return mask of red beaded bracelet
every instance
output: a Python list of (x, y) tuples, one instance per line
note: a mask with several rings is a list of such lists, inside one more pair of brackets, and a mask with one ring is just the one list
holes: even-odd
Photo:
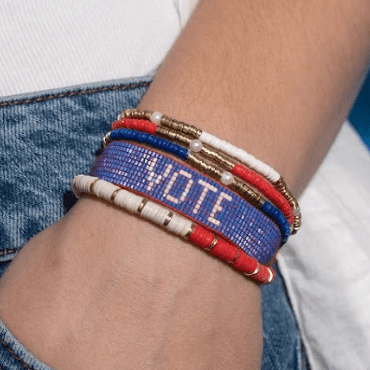
[(137, 214), (163, 227), (177, 235), (181, 236), (193, 244), (199, 247), (215, 257), (228, 263), (232, 268), (255, 281), (256, 282), (266, 284), (270, 283), (274, 280), (275, 274), (272, 267), (263, 265), (259, 263), (253, 258), (247, 255), (243, 250), (224, 240), (216, 237), (212, 232), (196, 224), (161, 205), (104, 180), (95, 177), (83, 175), (77, 175), (72, 182), (72, 189), (77, 197), (84, 193), (94, 195), (102, 199), (112, 203), (124, 209)]
[[(220, 165), (227, 166), (229, 171), (255, 188), (275, 204), (283, 213), (291, 226), (294, 221), (294, 215), (292, 207), (284, 196), (272, 185), (260, 175), (240, 164), (232, 162), (221, 155), (209, 147), (203, 144), (197, 152), (198, 152), (211, 159), (215, 159)], [(189, 144), (190, 148), (193, 141), (182, 134), (169, 130), (168, 128), (162, 129), (150, 121), (139, 119), (133, 119), (125, 118), (112, 123), (112, 129), (121, 128), (125, 128), (132, 129), (149, 133), (153, 135), (157, 135), (166, 136), (167, 138), (174, 139), (182, 143)]]

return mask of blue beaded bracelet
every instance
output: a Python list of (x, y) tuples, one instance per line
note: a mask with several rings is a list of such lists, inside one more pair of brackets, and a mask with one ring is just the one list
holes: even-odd
[(158, 152), (131, 143), (120, 141), (112, 141), (93, 165), (92, 175), (147, 197), (167, 206), (193, 220), (212, 230), (219, 235), (227, 239), (235, 245), (240, 247), (249, 255), (262, 264), (268, 263), (278, 250), (281, 243), (281, 232), (275, 223), (261, 211), (233, 192), (210, 178)]
[[(172, 154), (185, 161), (189, 160), (189, 155), (195, 156), (190, 150), (180, 145), (171, 142), (165, 139), (144, 132), (123, 128), (122, 128), (111, 131), (107, 136), (108, 140), (127, 140), (145, 144)], [(265, 198), (262, 204), (255, 205), (277, 224), (282, 234), (282, 245), (286, 242), (291, 233), (291, 229), (289, 223), (284, 215), (280, 210), (267, 200)]]

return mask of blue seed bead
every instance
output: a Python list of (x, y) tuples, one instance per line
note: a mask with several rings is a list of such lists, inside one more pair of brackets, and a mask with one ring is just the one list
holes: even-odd
[(291, 233), (290, 226), (283, 213), (269, 202), (269, 201), (266, 200), (262, 206), (260, 208), (264, 213), (275, 221), (279, 228), (282, 234), (282, 242), (280, 243), (284, 244), (287, 240)]
[[(189, 151), (188, 149), (162, 138), (143, 132), (124, 128), (120, 128), (112, 131), (110, 135), (111, 140), (127, 140), (134, 141), (138, 143), (143, 143), (172, 154), (186, 161), (188, 159)], [(263, 205), (258, 208), (262, 211), (276, 223), (279, 228), (282, 235), (282, 239), (281, 243), (284, 244), (287, 240), (291, 233), (290, 226), (284, 214), (276, 207), (266, 200)]]
[[(229, 189), (199, 172), (156, 151), (124, 141), (113, 141), (104, 151), (97, 160), (92, 170), (92, 175), (116, 184), (124, 188), (149, 197), (154, 200), (169, 207), (201, 224), (235, 244), (239, 246), (248, 254), (264, 265), (275, 255), (280, 245), (282, 234), (277, 223), (259, 209), (253, 206), (244, 198), (236, 194)], [(221, 204), (221, 210), (217, 211), (215, 218), (210, 221), (210, 216), (222, 191), (229, 199), (224, 199)], [(200, 198), (204, 190), (204, 182), (217, 190), (208, 193), (200, 203)], [(272, 204), (270, 209), (275, 217)], [(199, 210), (194, 212), (198, 204)]]

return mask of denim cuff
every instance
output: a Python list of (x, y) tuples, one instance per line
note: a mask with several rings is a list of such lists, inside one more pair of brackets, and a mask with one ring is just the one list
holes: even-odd
[(35, 370), (52, 370), (51, 368), (41, 362), (30, 352), (18, 341), (0, 319), (0, 368), (6, 370), (26, 370), (30, 369)]

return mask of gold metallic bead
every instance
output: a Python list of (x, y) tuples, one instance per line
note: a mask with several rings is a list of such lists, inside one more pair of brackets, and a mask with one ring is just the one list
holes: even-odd
[(192, 163), (195, 167), (202, 168), (202, 162), (198, 157), (191, 153), (189, 153), (188, 156), (188, 162)]
[(130, 117), (131, 113), (131, 109), (127, 109), (123, 112), (124, 113), (120, 115), (122, 116), (122, 115), (127, 118), (128, 117)]
[(246, 190), (245, 184), (239, 180), (238, 179), (234, 179), (233, 183), (229, 186), (232, 188), (239, 192), (240, 192), (244, 193)]
[(201, 153), (203, 153), (212, 160), (223, 166), (224, 168), (230, 172), (234, 167), (234, 163), (230, 160), (223, 156), (219, 153), (215, 151), (208, 146), (204, 144), (203, 145), (201, 151)]
[(293, 229), (292, 234), (295, 235), (299, 230), (301, 228), (302, 222), (301, 214), (300, 214), (296, 216), (295, 216), (293, 224)]
[(111, 196), (110, 199), (111, 202), (113, 203), (118, 192), (122, 190), (123, 189), (119, 188), (115, 190), (114, 191)]
[(145, 111), (141, 111), (140, 114), (141, 117), (146, 119), (149, 120), (150, 120), (151, 116), (153, 112), (152, 111), (144, 110)]
[(229, 264), (233, 264), (238, 258), (240, 255), (240, 250), (238, 250), (238, 252), (233, 259), (229, 260), (228, 262)]
[(273, 276), (274, 278), (272, 271), (271, 272), (271, 268), (268, 267), (267, 269), (268, 269), (269, 274), (269, 278), (267, 282), (267, 283), (271, 283), (273, 279)]
[(231, 185), (231, 187), (236, 189), (237, 193), (238, 192), (254, 205), (259, 207), (263, 205), (265, 201), (263, 197), (262, 197), (254, 191), (246, 184), (240, 180), (238, 179), (234, 179), (234, 181)]
[(189, 145), (192, 141), (192, 139), (183, 134), (179, 133), (177, 133), (176, 138), (176, 140), (184, 144)]
[(193, 232), (195, 228), (195, 226), (193, 222), (189, 228), (188, 232), (185, 234), (184, 238), (187, 239), (188, 239)]
[(252, 273), (248, 273), (244, 272), (243, 274), (246, 276), (251, 276), (255, 275), (259, 272), (260, 268), (260, 267), (259, 263), (256, 268)]
[(289, 203), (294, 211), (298, 210), (299, 211), (295, 212), (297, 216), (299, 215), (300, 217), (300, 210), (298, 202), (288, 188), (286, 183), (283, 177), (280, 177), (278, 181), (273, 184), (276, 189), (282, 193)]
[(171, 120), (171, 124), (173, 128), (177, 131), (178, 131), (182, 132), (183, 126), (183, 124), (181, 122), (173, 120)]
[(143, 199), (139, 206), (137, 210), (138, 213), (140, 214), (147, 203), (148, 201), (148, 199), (144, 198)]
[(168, 135), (169, 129), (166, 127), (162, 126), (158, 126), (156, 132), (157, 134), (161, 136), (168, 137)]
[[(182, 133), (189, 135), (193, 137), (199, 137), (201, 133), (201, 131), (195, 127), (191, 125), (183, 123)], [(198, 131), (200, 131), (199, 135), (198, 136)]]
[(94, 185), (101, 179), (97, 178), (90, 184), (89, 190), (90, 194), (94, 194)]
[(164, 227), (167, 227), (171, 221), (173, 216), (173, 212), (171, 210), (166, 217), (166, 218), (163, 224)]
[(218, 238), (217, 240), (216, 236), (212, 242), (209, 247), (205, 248), (204, 249), (209, 252), (210, 251), (215, 247), (218, 242)]
[(161, 126), (172, 127), (171, 125), (171, 121), (169, 117), (165, 115), (163, 115), (161, 119)]
[(207, 172), (218, 180), (220, 180), (222, 176), (223, 173), (224, 172), (211, 165), (207, 164), (206, 163), (207, 167)]
[(276, 189), (280, 190), (284, 188), (287, 188), (287, 185), (283, 177), (281, 175), (280, 178), (274, 183), (273, 184)]
[(183, 124), (183, 127), (182, 132), (185, 134), (189, 134), (191, 131), (191, 126), (187, 124)]
[[(125, 116), (128, 118), (134, 117), (138, 118), (142, 118), (143, 114), (143, 111), (136, 109), (127, 109), (125, 112)], [(127, 116), (126, 114), (127, 111)]]
[(167, 136), (172, 140), (177, 140), (178, 138), (178, 133), (168, 130)]

